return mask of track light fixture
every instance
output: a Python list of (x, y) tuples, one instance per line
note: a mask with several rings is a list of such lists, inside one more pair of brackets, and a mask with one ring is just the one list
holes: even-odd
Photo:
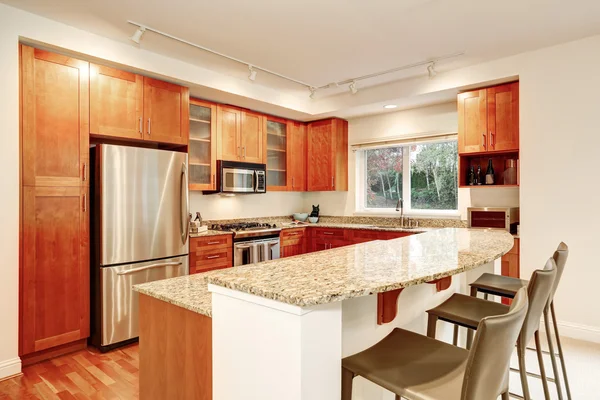
[(142, 26), (141, 25), (131, 37), (131, 40), (139, 45), (140, 43), (140, 41), (143, 35), (146, 30), (146, 28)]
[(429, 79), (433, 79), (437, 74), (437, 72), (435, 69), (435, 62), (431, 62), (428, 66), (427, 69), (429, 77)]
[(308, 96), (312, 99), (313, 99), (317, 89), (316, 88), (311, 86), (310, 88), (309, 86), (310, 95)]
[(356, 88), (356, 83), (355, 81), (351, 81), (349, 85), (349, 90), (350, 90), (352, 94), (356, 94), (358, 91), (357, 86)]
[(256, 69), (255, 71), (252, 65), (250, 65), (248, 66), (249, 70), (249, 74), (248, 78), (252, 81), (255, 81), (257, 73)]

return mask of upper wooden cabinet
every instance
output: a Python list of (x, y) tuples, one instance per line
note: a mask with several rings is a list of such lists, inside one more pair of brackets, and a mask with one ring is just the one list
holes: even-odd
[(307, 125), (303, 123), (293, 121), (289, 121), (287, 126), (288, 134), (288, 149), (287, 153), (288, 157), (288, 190), (293, 191), (307, 191), (307, 167), (306, 163), (307, 155)]
[(307, 191), (348, 191), (348, 123), (344, 120), (335, 118), (308, 123), (307, 146)]
[(227, 106), (217, 105), (217, 158), (221, 160), (234, 161), (240, 161), (252, 163), (266, 163), (266, 138), (263, 132), (263, 120), (264, 116), (260, 114)]
[(90, 322), (89, 243), (89, 202), (88, 187), (23, 187), (22, 198), (22, 220), (23, 228), (21, 260), (22, 265), (20, 277), (20, 356), (29, 354), (89, 337)]
[(79, 186), (88, 184), (89, 110), (89, 64), (83, 61), (22, 45), (21, 49), (22, 133), (22, 185), (27, 186)]
[(289, 173), (289, 160), (290, 154), (289, 150), (290, 132), (288, 128), (288, 122), (285, 120), (268, 116), (265, 119), (265, 129), (267, 140), (267, 191), (284, 191), (288, 190)]
[(162, 143), (185, 145), (188, 143), (189, 115), (189, 92), (187, 88), (181, 86), (108, 67), (91, 64), (90, 70), (90, 134), (105, 137), (144, 140)]
[(102, 136), (133, 139), (143, 139), (143, 93), (144, 85), (142, 76), (132, 73), (108, 67), (90, 64), (90, 133)]
[(503, 151), (519, 151), (519, 106), (518, 93), (519, 83), (516, 82), (458, 94), (458, 124), (459, 128), (458, 143), (459, 153), (464, 154)]
[(178, 85), (146, 77), (144, 77), (144, 119), (146, 123), (145, 138), (154, 142), (178, 144), (184, 145), (188, 143), (189, 103), (189, 89)]
[(188, 149), (189, 157), (189, 186), (190, 190), (216, 190), (216, 151), (217, 147), (216, 132), (216, 104), (206, 102), (194, 99), (190, 99), (189, 138), (189, 145)]

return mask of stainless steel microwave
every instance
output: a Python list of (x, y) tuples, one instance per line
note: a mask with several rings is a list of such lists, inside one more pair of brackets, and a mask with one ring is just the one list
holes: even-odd
[[(231, 161), (217, 160), (217, 188), (216, 193), (246, 194), (251, 193), (266, 193), (266, 165)], [(215, 193), (214, 191), (209, 193)]]
[(467, 207), (468, 219), (468, 224), (469, 228), (496, 229), (504, 229), (513, 234), (517, 232), (517, 226), (519, 223), (520, 213), (518, 207)]

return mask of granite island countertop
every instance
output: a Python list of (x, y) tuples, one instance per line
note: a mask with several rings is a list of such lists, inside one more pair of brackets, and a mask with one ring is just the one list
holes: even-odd
[(492, 261), (507, 253), (514, 244), (513, 236), (505, 231), (472, 230), (463, 228), (446, 228), (386, 241), (375, 241), (239, 267), (136, 285), (133, 289), (139, 292), (205, 315), (211, 316), (211, 295), (206, 288), (209, 283), (298, 306), (309, 306), (328, 303), (406, 287), (461, 273)]

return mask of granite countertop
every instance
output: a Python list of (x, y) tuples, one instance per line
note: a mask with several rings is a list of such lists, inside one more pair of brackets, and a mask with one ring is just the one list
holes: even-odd
[(207, 278), (208, 283), (302, 307), (323, 304), (411, 286), (453, 275), (475, 268), (492, 261), (507, 253), (515, 243), (511, 234), (505, 231), (487, 231), (458, 228), (446, 228), (386, 241), (376, 241), (293, 257), (269, 261), (244, 267), (218, 271)]
[(221, 235), (231, 235), (234, 233), (230, 231), (228, 231), (209, 230), (204, 232), (198, 233), (190, 233), (189, 238), (205, 237)]
[(463, 228), (445, 228), (391, 240), (370, 242), (266, 262), (143, 284), (134, 286), (136, 291), (205, 315), (211, 316), (211, 296), (207, 289), (209, 283), (302, 307), (334, 302), (415, 285), (453, 275), (475, 268), (499, 258), (510, 250), (514, 243), (513, 236), (505, 231), (472, 230)]

